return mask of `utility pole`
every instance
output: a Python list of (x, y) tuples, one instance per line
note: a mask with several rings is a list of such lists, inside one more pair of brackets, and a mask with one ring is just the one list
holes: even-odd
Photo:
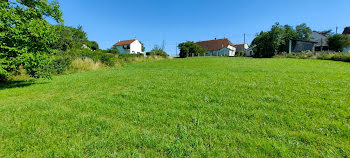
[(336, 34), (338, 34), (338, 27), (336, 27)]
[(177, 54), (178, 51), (177, 48), (178, 50), (177, 44), (178, 46), (177, 41), (175, 46), (176, 48), (176, 52), (175, 56), (178, 56), (178, 52)]
[(244, 45), (246, 42), (246, 34), (244, 32)]

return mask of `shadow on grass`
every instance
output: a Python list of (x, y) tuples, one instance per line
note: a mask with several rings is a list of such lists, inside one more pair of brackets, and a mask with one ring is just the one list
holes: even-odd
[(7, 89), (16, 88), (20, 88), (29, 86), (35, 84), (46, 84), (44, 83), (38, 83), (34, 81), (36, 80), (28, 80), (24, 81), (14, 81), (0, 82), (0, 90)]

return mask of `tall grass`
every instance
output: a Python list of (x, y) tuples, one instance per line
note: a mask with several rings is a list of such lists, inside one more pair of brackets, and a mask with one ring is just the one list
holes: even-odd
[(307, 59), (314, 59), (327, 60), (342, 61), (346, 62), (350, 62), (350, 53), (314, 53), (310, 51), (303, 51), (305, 52), (295, 53), (283, 53), (275, 56), (275, 58), (290, 58)]
[(80, 72), (92, 70), (96, 70), (101, 68), (105, 68), (106, 66), (100, 62), (96, 62), (89, 58), (80, 58), (73, 60), (71, 64), (72, 70), (75, 72)]

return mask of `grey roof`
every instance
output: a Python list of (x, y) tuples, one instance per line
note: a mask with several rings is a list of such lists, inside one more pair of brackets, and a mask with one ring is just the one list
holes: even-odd
[(318, 46), (322, 46), (320, 45), (324, 46), (328, 46), (328, 37), (325, 36), (319, 33), (314, 31), (315, 32), (312, 32), (310, 36), (311, 36), (311, 37), (310, 41), (317, 42), (315, 46), (317, 47)]

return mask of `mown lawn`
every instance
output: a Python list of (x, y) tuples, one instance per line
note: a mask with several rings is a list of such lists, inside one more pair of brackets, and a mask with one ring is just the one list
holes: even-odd
[(34, 82), (14, 83), (0, 87), (0, 157), (7, 156), (11, 157), (72, 156), (82, 157), (91, 156), (180, 157), (184, 156), (213, 157), (242, 156), (263, 157), (350, 157), (350, 63), (330, 61), (291, 59), (217, 58), (200, 58), (176, 59), (133, 64), (124, 67), (55, 77), (51, 81), (39, 80)]

